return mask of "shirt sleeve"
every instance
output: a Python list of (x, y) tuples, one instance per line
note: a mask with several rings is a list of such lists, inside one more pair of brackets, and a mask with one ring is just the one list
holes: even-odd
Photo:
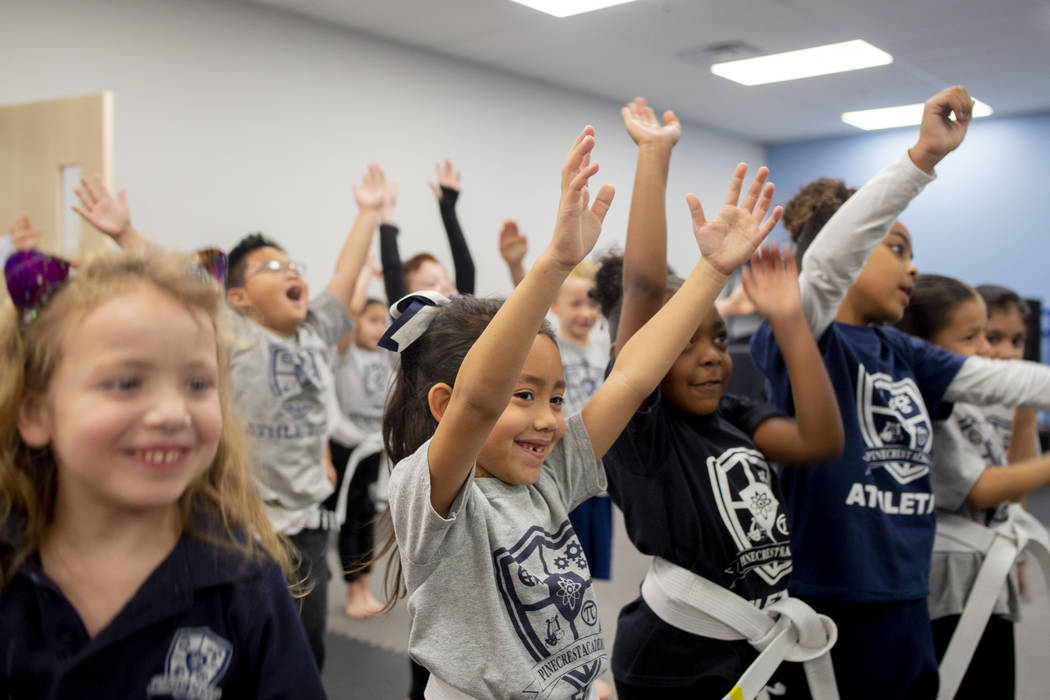
[(447, 517), (443, 517), (436, 512), (431, 503), (431, 486), (428, 456), (430, 439), (414, 453), (397, 464), (391, 473), (388, 489), (388, 500), (400, 555), (416, 565), (426, 565), (445, 555), (458, 551), (469, 535), (465, 527), (455, 527), (456, 523), (466, 517), (465, 511), (469, 505), (473, 491), (474, 470), (471, 471), (452, 503)]
[(885, 328), (886, 341), (899, 344), (902, 350), (910, 359), (909, 363), (931, 418), (936, 421), (946, 419), (952, 412), (951, 402), (955, 400), (946, 396), (946, 392), (964, 363), (965, 357), (904, 333), (893, 328)]
[(785, 413), (771, 404), (744, 396), (725, 394), (719, 404), (718, 411), (726, 421), (737, 427), (748, 435), (752, 435), (763, 422), (771, 418), (780, 417), (785, 417)]
[(454, 266), (456, 286), (460, 294), (474, 294), (475, 288), (475, 266), (457, 216), (455, 207), (459, 194), (458, 190), (441, 186), (442, 196), (439, 202), (439, 207), (443, 224), (448, 238)]
[(601, 461), (595, 457), (594, 450), (581, 414), (577, 414), (567, 419), (565, 433), (544, 464), (544, 468), (550, 471), (557, 485), (567, 508), (571, 510), (583, 501), (604, 491), (607, 485)]
[[(635, 475), (646, 476), (658, 472), (664, 463), (668, 444), (668, 434), (664, 411), (665, 406), (660, 390), (656, 389), (637, 412), (632, 417), (603, 460), (607, 471), (611, 473), (622, 470)], [(617, 481), (614, 475), (613, 482)]]
[(293, 600), (279, 568), (276, 564), (270, 564), (263, 575), (256, 595), (246, 610), (254, 624), (250, 629), (245, 656), (246, 662), (254, 666), (257, 683), (253, 697), (264, 700), (295, 697), (307, 700), (322, 699), (327, 697), (311, 650)]
[(397, 239), (399, 231), (398, 227), (388, 224), (380, 224), (380, 255), (385, 291), (388, 304), (392, 304), (407, 294), (402, 263), (400, 256)]
[(1050, 367), (1039, 363), (1022, 360), (1005, 360), (976, 357), (967, 357), (947, 387), (945, 398), (950, 401), (961, 401), (981, 405), (999, 404), (1042, 411), (1050, 411)]
[(987, 466), (979, 448), (966, 436), (959, 421), (960, 408), (956, 407), (949, 419), (935, 425), (933, 450), (934, 462), (932, 481), (937, 507), (941, 509), (954, 512), (961, 508), (970, 492)]
[(325, 345), (334, 346), (354, 327), (345, 307), (329, 292), (326, 290), (312, 300), (309, 306), (309, 312), (303, 324), (317, 334)]
[(833, 320), (848, 288), (856, 281), (868, 257), (885, 236), (906, 206), (935, 177), (921, 171), (905, 152), (898, 160), (883, 169), (844, 203), (821, 230), (805, 253), (799, 280), (804, 315), (814, 337), (820, 337)]

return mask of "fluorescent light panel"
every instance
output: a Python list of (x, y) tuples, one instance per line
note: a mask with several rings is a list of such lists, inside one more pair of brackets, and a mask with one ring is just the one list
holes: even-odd
[(893, 61), (893, 56), (860, 39), (821, 46), (711, 65), (711, 72), (732, 81), (748, 86), (765, 84), (849, 71), (888, 64)]
[(637, 0), (513, 0), (513, 1), (556, 17), (561, 18), (636, 1)]
[[(846, 123), (864, 130), (875, 130), (916, 125), (920, 124), (923, 111), (923, 103), (848, 112), (842, 114), (842, 121)], [(994, 112), (989, 105), (975, 99), (972, 114), (973, 118), (987, 117)]]

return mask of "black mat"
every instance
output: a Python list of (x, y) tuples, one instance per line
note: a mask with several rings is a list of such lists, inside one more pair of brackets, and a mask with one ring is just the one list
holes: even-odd
[(402, 700), (407, 696), (410, 683), (409, 661), (407, 655), (393, 652), (342, 635), (329, 633), (326, 637), (326, 661), (322, 677), (327, 693), (332, 700)]

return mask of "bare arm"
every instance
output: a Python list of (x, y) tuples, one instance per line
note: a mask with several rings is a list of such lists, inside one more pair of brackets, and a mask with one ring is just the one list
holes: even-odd
[(623, 264), (622, 306), (615, 345), (620, 349), (662, 306), (666, 290), (667, 266), (666, 186), (672, 149), (681, 135), (681, 126), (672, 111), (666, 111), (662, 125), (644, 99), (637, 98), (621, 110), (627, 131), (638, 146), (638, 156), (629, 217)]
[(359, 208), (359, 212), (338, 256), (334, 273), (327, 286), (328, 291), (350, 312), (351, 298), (357, 278), (364, 264), (379, 217), (386, 185), (385, 176), (381, 168), (373, 163), (369, 167), (361, 185), (354, 185), (354, 194)]
[(1012, 432), (1010, 440), (1010, 445), (1007, 451), (1007, 460), (1010, 465), (1032, 459), (1037, 458), (1038, 430), (1038, 412), (1022, 408), (1016, 408), (1014, 414)]
[(786, 365), (796, 409), (796, 418), (773, 418), (763, 421), (754, 432), (753, 438), (757, 447), (771, 460), (784, 463), (802, 464), (834, 458), (841, 454), (845, 441), (840, 412), (833, 387), (817, 345), (807, 326), (802, 310), (795, 261), (790, 251), (785, 251), (782, 259), (775, 244), (752, 256), (750, 269), (742, 268), (743, 287), (758, 309), (770, 324)]
[(1005, 501), (1021, 501), (1024, 496), (1050, 483), (1050, 455), (1040, 458), (1003, 466), (988, 467), (984, 470), (967, 497), (968, 502), (976, 508), (991, 508)]
[(657, 387), (710, 309), (731, 273), (750, 256), (780, 218), (782, 208), (778, 207), (763, 221), (771, 205), (774, 185), (765, 183), (768, 170), (760, 168), (742, 204), (738, 204), (747, 167), (742, 162), (735, 170), (725, 204), (715, 220), (707, 221), (696, 195), (687, 195), (693, 221), (694, 231), (702, 256), (682, 286), (663, 307), (629, 339), (618, 352), (615, 364), (608, 377), (583, 410), (583, 418), (596, 455), (599, 459), (607, 452), (647, 396)]
[(476, 459), (496, 422), (506, 408), (523, 365), (547, 311), (565, 278), (593, 247), (614, 194), (612, 186), (603, 186), (589, 209), (587, 183), (599, 166), (589, 160), (594, 145), (593, 128), (587, 127), (577, 138), (562, 169), (562, 192), (557, 221), (551, 243), (509, 297), (467, 354), (457, 374), (454, 390), (440, 384), (431, 388), (429, 397), (432, 411), (441, 417), (428, 451), (431, 483), (431, 504), (437, 513), (445, 515), (458, 492), (474, 467)]
[(527, 237), (520, 232), (516, 221), (508, 220), (503, 223), (499, 238), (499, 246), (501, 256), (507, 265), (513, 286), (517, 286), (524, 279), (526, 272), (522, 262), (527, 252)]

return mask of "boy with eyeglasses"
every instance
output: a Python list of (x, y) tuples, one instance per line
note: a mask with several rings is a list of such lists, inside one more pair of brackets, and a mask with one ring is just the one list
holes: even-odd
[(230, 356), (233, 395), (249, 435), (259, 492), (275, 530), (289, 538), (301, 552), (297, 577), (308, 591), (301, 603), (300, 614), (319, 669), (323, 666), (328, 570), (325, 556), (328, 542), (326, 516), (320, 505), (333, 490), (327, 464), (326, 444), (333, 422), (328, 410), (333, 404), (334, 381), (330, 359), (339, 340), (352, 328), (348, 311), (356, 279), (363, 265), (378, 221), (385, 184), (383, 171), (373, 163), (359, 186), (353, 187), (359, 213), (336, 261), (335, 271), (325, 290), (311, 301), (303, 264), (294, 262), (278, 244), (259, 233), (248, 234), (228, 255), (227, 301), (238, 314), (237, 330), (239, 337)]

